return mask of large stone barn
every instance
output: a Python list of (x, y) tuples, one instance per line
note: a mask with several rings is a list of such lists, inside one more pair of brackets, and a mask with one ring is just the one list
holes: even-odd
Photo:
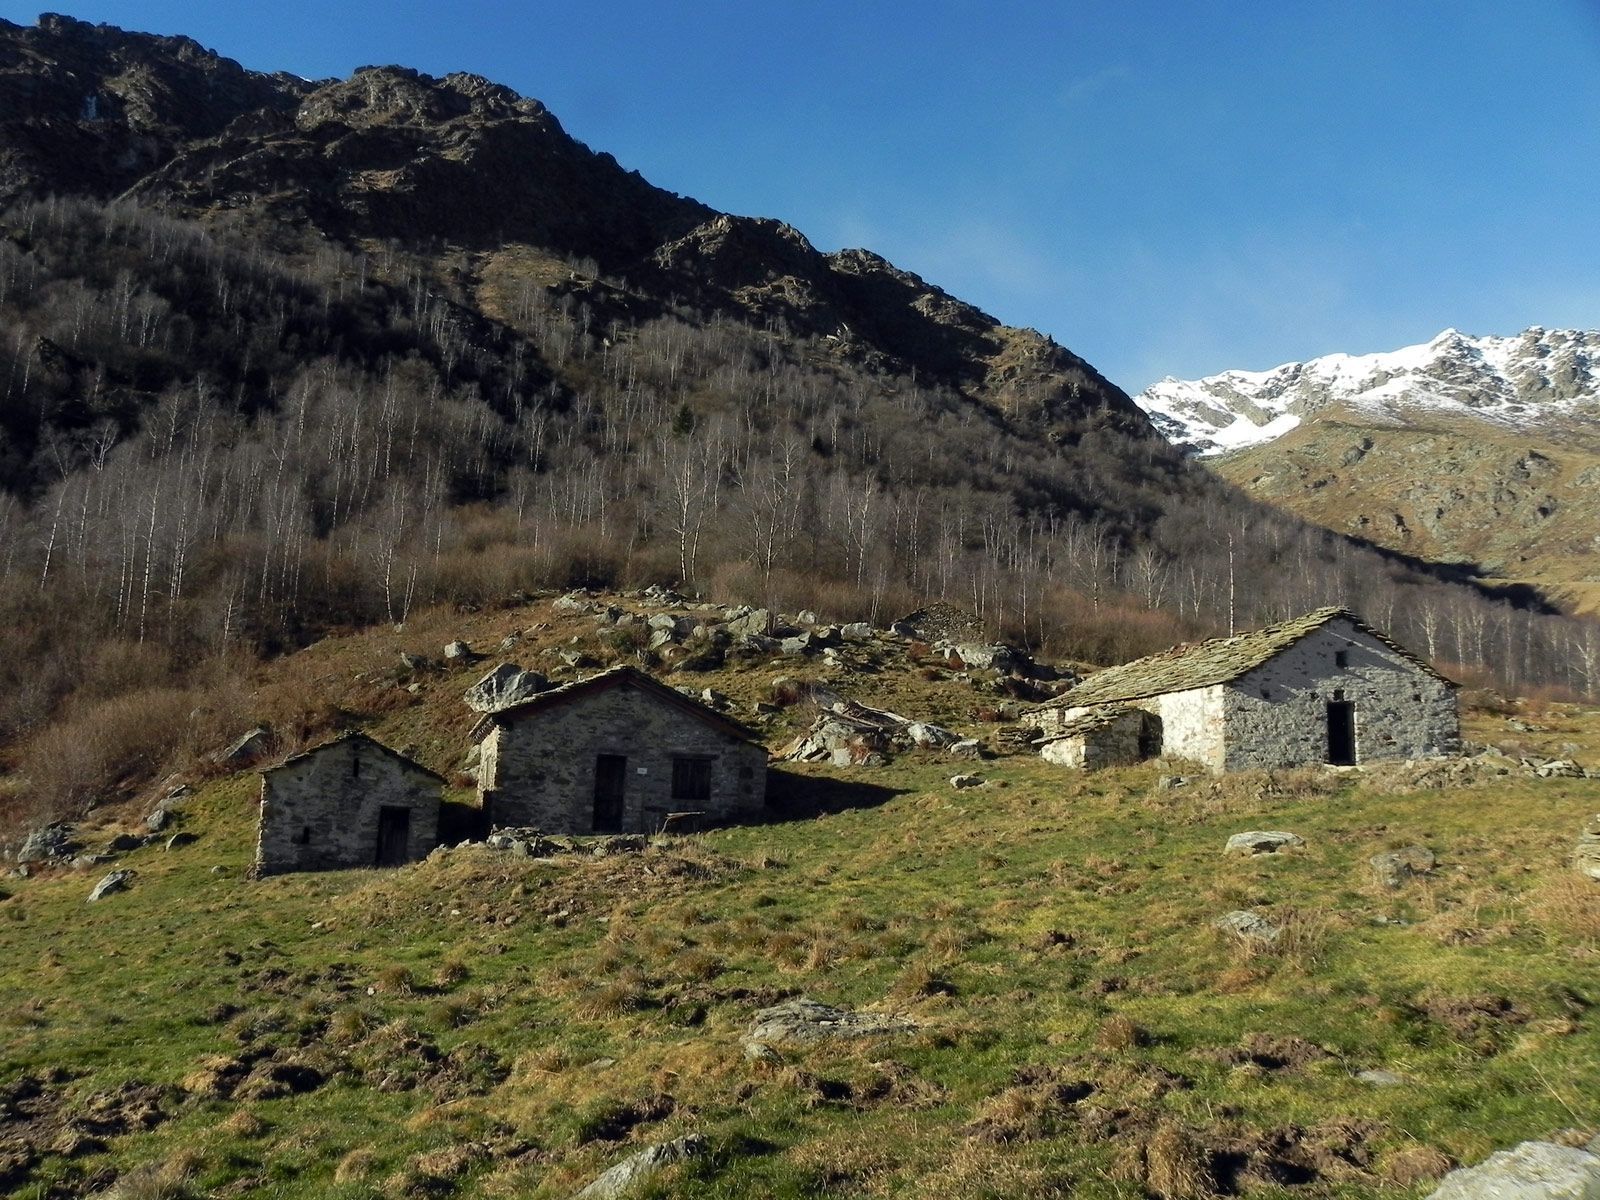
[(1288, 622), (1242, 635), (1187, 645), (1093, 674), (1069, 691), (1024, 718), (1041, 730), (1042, 753), (1050, 760), (1076, 766), (1109, 765), (1164, 755), (1191, 760), (1217, 772), (1322, 763), (1348, 765), (1374, 761), (1437, 757), (1460, 752), (1456, 686), (1420, 659), (1346, 609), (1326, 608)]
[(694, 823), (733, 820), (761, 813), (765, 804), (767, 751), (744, 725), (632, 668), (622, 666), (537, 695), (521, 703), (485, 715), (470, 735), (481, 746), (478, 779), (485, 819), (490, 825), (531, 827), (550, 834), (651, 833), (662, 830), (671, 814), (684, 814)]
[(257, 877), (287, 872), (399, 865), (423, 858), (436, 847), (443, 782), (441, 776), (361, 733), (349, 733), (290, 758), (262, 772), (258, 850), (252, 871)]

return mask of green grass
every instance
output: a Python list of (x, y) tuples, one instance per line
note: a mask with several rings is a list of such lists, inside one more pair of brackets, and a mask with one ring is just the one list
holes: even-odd
[[(900, 790), (879, 806), (708, 834), (642, 856), (538, 865), (466, 850), (392, 873), (348, 872), (247, 882), (254, 777), (210, 783), (185, 818), (196, 845), (129, 854), (134, 890), (87, 906), (92, 872), (8, 881), (0, 922), (0, 1079), (65, 1072), (50, 1088), (64, 1117), (130, 1081), (165, 1088), (162, 1124), (104, 1137), (104, 1150), (41, 1156), (17, 1196), (66, 1195), (146, 1163), (184, 1177), (193, 1194), (563, 1196), (638, 1145), (699, 1129), (717, 1150), (664, 1185), (669, 1195), (1139, 1195), (1159, 1182), (1155, 1129), (1184, 1129), (1204, 1147), (1253, 1143), (1290, 1125), (1310, 1144), (1337, 1122), (1362, 1121), (1347, 1170), (1330, 1157), (1298, 1193), (1353, 1195), (1427, 1190), (1385, 1181), (1385, 1164), (1420, 1144), (1464, 1162), (1521, 1139), (1600, 1122), (1591, 1084), (1600, 1063), (1594, 1016), (1600, 889), (1572, 891), (1562, 856), (1600, 796), (1594, 781), (1517, 781), (1493, 787), (1384, 796), (1301, 772), (1155, 790), (1155, 767), (1082, 778), (1027, 758), (983, 764), (992, 786), (955, 793), (946, 762), (905, 760), (885, 772), (831, 773)], [(923, 1026), (908, 1038), (785, 1054), (779, 1066), (747, 1062), (737, 1040), (755, 1007), (795, 991), (843, 1005), (893, 1007)], [(299, 1095), (210, 1097), (193, 1076), (210, 1055), (312, 1065), (327, 1081)], [(1364, 872), (1367, 855), (1415, 839), (1440, 853), (1440, 870), (1398, 893), (1377, 893)], [(1246, 955), (1208, 925), (1236, 906), (1290, 921), (1294, 943), (1277, 953)], [(1225, 1058), (1247, 1033), (1302, 1038), (1324, 1054), (1285, 1071), (1233, 1066)], [(1250, 827), (1290, 828), (1308, 840), (1297, 853), (1241, 860), (1219, 854), (1227, 834)], [(1088, 1098), (1043, 1111), (1017, 1072), (1031, 1068), (1095, 1085)], [(1381, 1065), (1414, 1081), (1377, 1090), (1351, 1076)], [(1113, 1016), (1135, 1023), (1142, 1045), (1099, 1032)], [(1510, 1020), (1473, 1012), (1475, 996), (1510, 1001)]]
[[(1600, 891), (1567, 870), (1566, 855), (1585, 817), (1600, 809), (1597, 781), (1504, 779), (1473, 788), (1395, 791), (1405, 775), (1254, 774), (1162, 791), (1155, 766), (1084, 777), (1027, 757), (978, 764), (990, 786), (957, 793), (947, 779), (970, 766), (911, 755), (879, 770), (784, 769), (770, 792), (795, 819), (699, 835), (637, 856), (540, 864), (469, 849), (393, 872), (356, 871), (247, 881), (258, 783), (254, 774), (209, 780), (182, 811), (195, 845), (127, 854), (133, 890), (88, 906), (95, 870), (0, 880), (0, 1189), (27, 1198), (100, 1193), (122, 1178), (126, 1195), (564, 1197), (637, 1147), (698, 1130), (714, 1151), (664, 1180), (661, 1194), (705, 1196), (1194, 1196), (1208, 1187), (1307, 1196), (1421, 1195), (1445, 1160), (1472, 1161), (1514, 1141), (1598, 1125)], [(332, 638), (261, 670), (253, 693), (258, 718), (306, 732), (352, 721), (446, 773), (458, 766), (470, 715), (459, 693), (499, 658), (456, 672), (398, 672), (399, 650), (434, 654), (454, 636), (485, 647), (522, 630), (511, 659), (541, 666), (540, 649), (593, 637), (593, 622), (539, 605), (474, 614), (422, 613), (408, 626)], [(921, 1026), (912, 1036), (746, 1059), (738, 1040), (757, 1008), (797, 992), (840, 1005), (898, 1010)], [(884, 646), (855, 650), (846, 695), (983, 736), (978, 714), (1000, 698)], [(1475, 715), (1468, 736), (1532, 754), (1600, 762), (1600, 713), (1553, 707), (1506, 717)], [(790, 659), (670, 678), (727, 692), (746, 718), (778, 675), (816, 679), (825, 669)], [(1439, 853), (1438, 871), (1391, 894), (1371, 885), (1366, 858), (1416, 840)], [(1210, 927), (1216, 915), (1257, 908), (1287, 929), (1272, 952), (1251, 954)], [(1224, 858), (1226, 836), (1247, 828), (1287, 828), (1308, 839), (1304, 850), (1253, 859)], [(1301, 1065), (1267, 1070), (1239, 1051), (1250, 1034), (1289, 1040)], [(769, 744), (779, 744), (809, 720), (802, 707), (761, 717)], [(89, 843), (128, 827), (139, 806), (94, 814)], [(1406, 1074), (1406, 1086), (1376, 1089), (1353, 1078), (1371, 1066)]]

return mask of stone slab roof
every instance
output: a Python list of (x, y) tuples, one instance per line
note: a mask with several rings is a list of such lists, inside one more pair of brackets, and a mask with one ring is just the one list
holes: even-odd
[(1070, 708), (1133, 700), (1229, 682), (1251, 671), (1334, 620), (1344, 618), (1418, 668), (1455, 687), (1427, 663), (1343, 607), (1327, 607), (1277, 625), (1235, 636), (1181, 645), (1155, 655), (1096, 672), (1074, 688), (1041, 707)]
[(747, 726), (629, 666), (623, 665), (542, 692), (518, 704), (486, 714), (476, 722), (469, 733), (470, 740), (476, 744), (495, 726), (512, 723), (601, 691), (620, 686), (634, 688), (670, 705), (734, 738), (754, 744), (760, 744), (759, 736)]
[(280, 763), (263, 769), (261, 774), (267, 774), (319, 755), (325, 751), (349, 741), (360, 741), (377, 749), (413, 771), (427, 776), (442, 784), (447, 781), (442, 776), (403, 754), (359, 731), (348, 731), (286, 758)]

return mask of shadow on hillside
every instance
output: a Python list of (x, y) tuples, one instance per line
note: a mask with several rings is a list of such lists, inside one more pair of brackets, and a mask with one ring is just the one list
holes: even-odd
[(772, 768), (767, 777), (767, 821), (772, 823), (811, 819), (823, 814), (876, 807), (909, 790), (838, 778), (805, 775)]

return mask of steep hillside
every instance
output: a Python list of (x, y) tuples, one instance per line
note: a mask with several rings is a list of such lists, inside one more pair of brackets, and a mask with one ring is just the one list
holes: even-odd
[(1109, 662), (1238, 625), (1263, 624), (1336, 602), (1364, 612), (1442, 661), (1493, 672), (1509, 687), (1595, 688), (1586, 627), (1546, 615), (1537, 596), (1452, 586), (1425, 563), (1380, 553), (1253, 501), (1164, 443), (1129, 399), (1059, 344), (1009, 327), (862, 249), (823, 255), (781, 221), (730, 216), (659, 189), (570, 138), (543, 105), (470, 75), (433, 79), (393, 66), (321, 83), (253, 73), (192, 43), (48, 17), (35, 27), (0, 30), (0, 487), (0, 821), (83, 812), (187, 761), (215, 736), (250, 665), (344, 629), (402, 624), (430, 605), (494, 610), (545, 587), (673, 584), (697, 598), (876, 620), (941, 598), (960, 601), (988, 631), (1051, 653)]
[(1460, 564), (1473, 576), (1528, 583), (1582, 611), (1600, 611), (1600, 419), (1587, 429), (1570, 426), (1559, 437), (1546, 428), (1521, 429), (1449, 414), (1414, 413), (1391, 425), (1375, 424), (1365, 412), (1330, 407), (1306, 424), (1271, 442), (1215, 460), (1214, 469), (1252, 494), (1321, 524), (1430, 561)]
[[(1128, 397), (1081, 359), (1036, 332), (1013, 329), (865, 251), (822, 254), (781, 222), (730, 216), (660, 189), (571, 138), (544, 105), (477, 76), (456, 73), (439, 80), (402, 67), (365, 67), (348, 79), (317, 82), (248, 71), (187, 39), (150, 36), (51, 15), (32, 28), (0, 23), (0, 201), (54, 195), (133, 199), (171, 212), (238, 223), (279, 244), (313, 245), (306, 235), (321, 232), (353, 246), (398, 243), (435, 255), (441, 246), (473, 255), (520, 245), (595, 264), (589, 273), (627, 280), (623, 295), (658, 311), (669, 300), (808, 337), (826, 337), (843, 360), (944, 384), (1015, 414), (1025, 410), (1059, 435), (1088, 414), (1101, 413), (1132, 434), (1147, 427)], [(610, 304), (594, 305), (594, 334), (608, 333)]]
[(1450, 329), (1424, 345), (1367, 356), (1333, 355), (1264, 372), (1234, 371), (1196, 381), (1163, 380), (1141, 395), (1138, 402), (1171, 441), (1209, 460), (1216, 470), (1254, 495), (1325, 526), (1425, 560), (1459, 565), (1479, 577), (1530, 583), (1581, 612), (1600, 606), (1600, 332), (1531, 329), (1516, 337), (1468, 337)]
[[(1527, 777), (1515, 756), (1600, 755), (1600, 712), (1563, 707), (1469, 715), (1468, 737), (1500, 744), (1511, 756), (1458, 764), (1182, 778), (1178, 762), (1084, 776), (1021, 754), (959, 764), (929, 751), (904, 752), (882, 767), (788, 766), (773, 773), (770, 822), (603, 852), (526, 858), (476, 844), (400, 869), (247, 880), (257, 782), (254, 772), (191, 774), (160, 840), (88, 866), (38, 864), (0, 880), (0, 1189), (22, 1198), (125, 1195), (569, 1197), (607, 1168), (655, 1144), (702, 1138), (643, 1195), (706, 1197), (1204, 1197), (1264, 1189), (1291, 1199), (1417, 1197), (1449, 1168), (1530, 1137), (1582, 1144), (1600, 1127), (1588, 1085), (1600, 1063), (1592, 979), (1600, 938), (1600, 890), (1569, 867), (1568, 852), (1600, 798), (1596, 779)], [(257, 670), (239, 694), (241, 721), (268, 718), (292, 740), (291, 715), (361, 725), (452, 773), (464, 749), (463, 688), (501, 656), (562, 671), (561, 651), (605, 654), (616, 611), (659, 610), (640, 596), (604, 596), (586, 613), (545, 600), (493, 613), (422, 613), (412, 625), (333, 638)], [(837, 668), (816, 657), (736, 663), (696, 673), (778, 742), (807, 720), (806, 706), (754, 705), (800, 694), (773, 679), (817, 680), (988, 739), (994, 691), (899, 638), (847, 646)], [(877, 1034), (846, 1040), (749, 1037), (759, 1012), (801, 996), (867, 1015)], [(144, 804), (94, 813), (72, 831), (88, 853), (143, 830)], [(1225, 855), (1227, 837), (1248, 828), (1292, 830), (1305, 844), (1270, 856)], [(1420, 843), (1438, 866), (1387, 887), (1367, 860)], [(503, 649), (469, 668), (437, 661), (444, 640)], [(1279, 931), (1252, 941), (1214, 923), (1247, 909)], [(134, 872), (126, 888), (87, 905), (88, 892), (111, 867)], [(955, 770), (984, 780), (956, 790)]]

